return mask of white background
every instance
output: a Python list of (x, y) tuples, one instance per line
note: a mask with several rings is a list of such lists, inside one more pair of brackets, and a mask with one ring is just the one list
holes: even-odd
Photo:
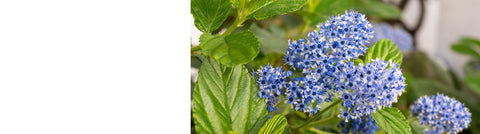
[(190, 133), (190, 84), (190, 60), (189, 56), (190, 40), (190, 0), (161, 2), (157, 0), (87, 0), (76, 1), (54, 0), (10, 0), (0, 2), (0, 134), (7, 134), (92, 134), (119, 133), (137, 134), (160, 133)]

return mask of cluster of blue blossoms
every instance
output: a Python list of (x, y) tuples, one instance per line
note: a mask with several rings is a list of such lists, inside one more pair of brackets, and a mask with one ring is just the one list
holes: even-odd
[(260, 88), (258, 95), (261, 98), (266, 100), (267, 104), (267, 109), (269, 112), (273, 112), (277, 109), (276, 105), (278, 102), (277, 96), (278, 97), (283, 94), (283, 90), (286, 85), (287, 84), (286, 79), (292, 75), (291, 71), (284, 72), (281, 68), (278, 67), (274, 68), (270, 65), (266, 65), (257, 70), (257, 72), (253, 72), (252, 74), (256, 80)]
[(344, 68), (349, 64), (353, 64), (351, 61), (364, 53), (367, 49), (366, 45), (373, 34), (372, 27), (366, 19), (365, 15), (352, 11), (340, 16), (333, 16), (326, 22), (318, 26), (320, 30), (309, 33), (306, 40), (302, 39), (290, 42), (285, 54), (285, 63), (297, 69), (301, 70), (304, 75), (303, 77), (294, 79), (287, 85), (287, 90), (285, 94), (287, 97), (287, 103), (293, 106), (297, 110), (309, 113), (315, 114), (319, 108), (318, 104), (324, 101), (327, 102), (332, 101), (335, 92), (342, 91), (345, 89), (341, 75), (346, 73)]
[[(286, 97), (285, 104), (290, 104), (295, 110), (312, 114), (316, 114), (319, 109), (322, 102), (331, 102), (333, 97), (342, 97), (342, 104), (345, 108), (339, 117), (346, 119), (339, 124), (346, 132), (363, 133), (373, 133), (378, 127), (369, 114), (373, 113), (376, 109), (384, 107), (390, 107), (404, 91), (405, 87), (405, 82), (398, 65), (390, 61), (385, 61), (380, 59), (376, 59), (369, 61), (365, 64), (355, 65), (353, 61), (366, 52), (368, 41), (373, 35), (372, 25), (366, 20), (365, 15), (352, 11), (350, 11), (340, 16), (334, 16), (324, 23), (318, 26), (320, 30), (309, 33), (307, 39), (300, 39), (297, 41), (290, 41), (284, 57), (285, 63), (301, 71), (303, 75), (297, 78), (291, 78), (292, 73), (290, 71), (286, 72), (278, 68), (273, 68), (270, 66), (265, 66), (258, 70), (254, 75), (260, 88), (258, 96), (266, 100), (268, 104), (267, 108), (269, 112), (275, 111), (278, 100), (276, 97), (283, 93)], [(347, 123), (348, 119), (353, 122)]]
[(377, 24), (373, 23), (373, 27), (374, 31), (375, 31), (374, 36), (371, 40), (371, 42), (366, 46), (371, 46), (375, 43), (381, 39), (387, 38), (392, 40), (399, 48), (401, 52), (405, 54), (413, 51), (413, 39), (411, 35), (406, 31), (402, 29), (398, 28), (395, 28), (390, 25), (386, 23), (381, 23)]
[(468, 127), (468, 126), (471, 121), (471, 114), (468, 110), (463, 104), (456, 100), (448, 97), (442, 94), (437, 94), (437, 96), (434, 95), (430, 96), (424, 96), (418, 99), (411, 107), (410, 111), (412, 115), (416, 117), (420, 120), (420, 124), (428, 126), (432, 128), (425, 130), (426, 133), (439, 134), (444, 132), (449, 133), (457, 133), (464, 129)]
[(369, 134), (373, 134), (378, 128), (378, 126), (375, 121), (370, 115), (366, 115), (356, 119), (353, 119), (349, 122), (347, 122), (343, 120), (336, 126), (338, 127), (342, 127), (342, 133), (349, 134), (347, 133)]
[(346, 119), (356, 118), (373, 113), (379, 108), (384, 107), (390, 107), (406, 89), (405, 80), (399, 67), (396, 63), (389, 61), (388, 63), (383, 60), (378, 59), (374, 59), (370, 62), (367, 62), (364, 67), (360, 62), (360, 66), (353, 66), (346, 68), (346, 73), (342, 76), (345, 80), (345, 85), (347, 89), (353, 89), (350, 91), (345, 91), (342, 96), (342, 106), (348, 108), (340, 114), (339, 117)]

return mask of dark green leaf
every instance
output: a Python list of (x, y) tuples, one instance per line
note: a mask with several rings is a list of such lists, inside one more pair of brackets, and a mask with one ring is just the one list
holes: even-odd
[(388, 39), (381, 39), (371, 47), (369, 48), (367, 53), (365, 57), (365, 62), (371, 62), (372, 59), (376, 59), (377, 58), (387, 61), (392, 60), (392, 62), (396, 63), (399, 65), (401, 65), (402, 61), (402, 54), (400, 50), (394, 42)]
[(272, 51), (277, 53), (284, 54), (288, 46), (288, 42), (286, 38), (285, 31), (277, 26), (270, 25), (270, 31), (265, 30), (255, 25), (251, 25), (250, 29), (256, 36), (260, 42), (260, 46), (265, 49), (266, 49), (267, 53), (272, 52)]
[(459, 53), (465, 54), (470, 56), (480, 58), (480, 41), (473, 38), (462, 38), (461, 40), (455, 43), (451, 46), (451, 49)]
[(286, 118), (282, 114), (278, 114), (276, 115), (267, 121), (259, 131), (258, 134), (281, 134), (285, 129), (285, 127), (288, 123)]
[(202, 48), (202, 52), (218, 60), (223, 64), (229, 66), (243, 64), (253, 60), (257, 56), (259, 52), (259, 41), (252, 32), (247, 30), (240, 33), (232, 33), (225, 37), (225, 38), (219, 35), (212, 35), (205, 33), (200, 37), (200, 47)]
[(197, 28), (201, 31), (207, 33), (209, 33), (217, 29), (227, 17), (232, 8), (231, 3), (227, 0), (191, 0), (191, 12), (194, 18), (194, 23)]
[(388, 4), (381, 1), (375, 0), (367, 0), (365, 1), (358, 1), (355, 7), (356, 7), (358, 11), (367, 15), (367, 16), (374, 17), (382, 19), (400, 19), (402, 15), (400, 14), (402, 13), (400, 9), (397, 7), (393, 5)]
[(480, 76), (477, 76), (469, 75), (467, 76), (466, 76), (464, 80), (465, 80), (465, 82), (470, 88), (471, 89), (479, 95), (480, 95)]
[(409, 124), (402, 113), (397, 108), (393, 107), (388, 107), (383, 109), (379, 109), (371, 115), (372, 117), (376, 122), (380, 128), (384, 129), (387, 133), (394, 134), (412, 134), (411, 129)]
[(276, 0), (276, 1), (265, 6), (260, 9), (252, 14), (254, 18), (258, 20), (262, 20), (266, 19), (275, 15), (281, 15), (298, 10), (299, 9), (305, 4), (307, 0)]
[(193, 97), (192, 107), (194, 114), (193, 114), (196, 130), (199, 133), (221, 133), (234, 132), (242, 134), (251, 133), (257, 133), (260, 128), (267, 119), (266, 103), (256, 95), (259, 89), (254, 80), (243, 65), (234, 66), (230, 68), (222, 65), (212, 58), (205, 58), (200, 69)]

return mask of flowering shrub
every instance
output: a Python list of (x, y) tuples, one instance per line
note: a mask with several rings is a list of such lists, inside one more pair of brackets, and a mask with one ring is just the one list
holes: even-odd
[[(421, 98), (410, 107), (413, 116), (405, 117), (410, 98), (421, 93), (415, 92), (407, 87), (412, 78), (402, 71), (403, 55), (401, 51), (411, 49), (413, 37), (404, 31), (396, 31), (388, 24), (372, 25), (369, 19), (399, 19), (401, 15), (399, 9), (378, 1), (368, 0), (353, 4), (352, 1), (328, 0), (317, 1), (301, 0), (192, 0), (192, 14), (195, 20), (195, 25), (202, 33), (199, 46), (192, 47), (192, 57), (201, 64), (196, 67), (199, 71), (192, 97), (193, 133), (329, 133), (364, 133), (371, 134), (379, 131), (389, 133), (408, 133), (419, 132), (418, 127), (429, 126), (426, 133), (457, 133), (470, 126), (472, 115), (462, 103), (442, 95)], [(281, 22), (293, 18), (289, 12), (303, 16), (303, 25), (297, 28), (283, 29), (283, 25), (293, 26)], [(376, 13), (370, 5), (383, 5), (389, 13)], [(297, 32), (299, 30), (295, 40), (290, 34)], [(311, 31), (302, 39), (306, 29)], [(351, 7), (345, 5), (358, 5), (358, 7)], [(272, 17), (277, 15), (286, 15), (282, 17)], [(308, 26), (318, 27), (314, 30)], [(417, 84), (415, 88), (421, 87)]]

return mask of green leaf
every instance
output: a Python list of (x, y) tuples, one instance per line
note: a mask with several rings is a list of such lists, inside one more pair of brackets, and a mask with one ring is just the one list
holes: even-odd
[(359, 63), (364, 64), (364, 61), (362, 59), (358, 58), (359, 59), (354, 60), (354, 64), (357, 65), (361, 64)]
[(402, 54), (400, 50), (394, 42), (388, 39), (381, 39), (371, 47), (369, 48), (367, 53), (365, 57), (365, 62), (371, 62), (372, 59), (376, 59), (377, 58), (387, 61), (392, 60), (392, 62), (396, 63), (399, 65), (401, 65), (402, 61)]
[(266, 19), (275, 15), (281, 15), (298, 10), (304, 5), (306, 4), (307, 0), (277, 0), (272, 3), (268, 4), (252, 14), (254, 18), (258, 20), (262, 20)]
[(191, 0), (191, 12), (194, 18), (194, 23), (197, 28), (201, 31), (207, 33), (209, 33), (215, 30), (225, 21), (228, 16), (228, 15), (232, 8), (231, 3), (227, 0)]
[(346, 11), (351, 9), (354, 5), (354, 1), (352, 0), (322, 0), (315, 5), (314, 4), (313, 9), (310, 9), (308, 10), (313, 11), (313, 16), (311, 16), (311, 21), (310, 26), (314, 26), (328, 19), (332, 16), (342, 14)]
[(229, 66), (237, 65), (246, 63), (253, 60), (257, 56), (259, 52), (259, 41), (252, 32), (247, 30), (239, 33), (232, 33), (225, 37), (225, 38), (220, 35), (211, 35), (207, 33), (202, 34), (200, 38), (200, 47), (202, 48), (202, 52), (218, 60), (223, 64)]
[(260, 128), (267, 119), (266, 103), (256, 95), (259, 89), (254, 79), (243, 65), (239, 65), (231, 67), (227, 67), (222, 65), (212, 58), (205, 58), (200, 69), (193, 97), (192, 107), (195, 126), (197, 133), (223, 133), (234, 132), (242, 134), (251, 133), (257, 133)]
[(465, 82), (470, 88), (472, 90), (478, 94), (479, 96), (480, 94), (480, 76), (475, 75), (477, 76), (475, 76), (470, 75), (466, 76), (464, 80), (465, 80)]
[(263, 126), (258, 133), (259, 134), (281, 134), (285, 129), (285, 127), (288, 123), (286, 117), (280, 114), (277, 114), (266, 122)]
[(480, 41), (473, 38), (470, 38), (466, 37), (464, 38), (463, 38), (459, 41), (455, 43), (451, 46), (451, 49), (459, 53), (465, 54), (473, 57), (480, 58)]
[(402, 13), (400, 9), (397, 7), (393, 5), (385, 3), (381, 1), (375, 0), (367, 0), (365, 1), (357, 1), (357, 3), (355, 6), (359, 12), (366, 14), (367, 16), (374, 17), (382, 19), (400, 19), (402, 15), (401, 13)]
[(409, 124), (403, 114), (397, 108), (393, 107), (388, 107), (383, 109), (379, 109), (371, 115), (372, 117), (376, 122), (380, 128), (384, 129), (387, 133), (392, 134), (412, 134), (411, 129)]
[(288, 45), (286, 37), (286, 31), (277, 26), (271, 25), (270, 25), (269, 29), (270, 31), (265, 30), (255, 25), (251, 25), (250, 29), (256, 36), (260, 42), (260, 46), (263, 48), (262, 50), (265, 54), (265, 50), (264, 52), (263, 49), (266, 49), (267, 53), (271, 52), (275, 52), (281, 54), (285, 53), (286, 49), (287, 49)]

